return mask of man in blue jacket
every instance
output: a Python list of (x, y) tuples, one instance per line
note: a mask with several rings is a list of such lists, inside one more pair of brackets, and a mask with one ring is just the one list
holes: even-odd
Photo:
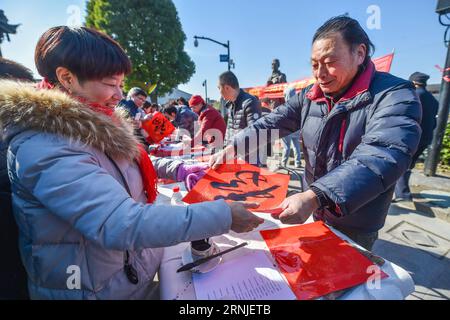
[[(294, 224), (303, 223), (313, 214), (315, 220), (321, 220), (341, 231), (367, 249), (371, 249), (378, 236), (378, 230), (383, 227), (393, 194), (396, 181), (406, 171), (417, 148), (420, 137), (421, 106), (412, 83), (383, 72), (377, 72), (370, 58), (374, 46), (357, 21), (347, 16), (339, 16), (329, 20), (317, 30), (313, 38), (311, 62), (316, 83), (308, 87), (271, 113), (234, 138), (234, 146), (239, 145), (246, 135), (255, 134), (264, 129), (279, 130), (279, 136), (284, 137), (300, 129), (306, 166), (304, 175), (309, 189), (289, 197), (281, 204), (282, 212), (278, 217), (283, 223)], [(212, 157), (210, 164), (214, 168), (225, 159), (235, 157), (235, 147), (231, 146)]]
[(143, 114), (142, 107), (146, 101), (148, 94), (142, 89), (137, 87), (133, 87), (129, 92), (127, 96), (127, 99), (123, 100), (118, 104), (117, 108), (121, 108), (127, 112), (127, 116), (134, 120), (138, 121)]
[(129, 91), (126, 99), (120, 101), (116, 108), (124, 112), (126, 117), (132, 120), (135, 135), (143, 145), (147, 145), (146, 138), (142, 135), (141, 128), (141, 121), (144, 117), (145, 113), (142, 108), (148, 96), (146, 92), (142, 89), (138, 87), (134, 87)]
[[(191, 139), (193, 139), (195, 135), (195, 124), (198, 120), (198, 115), (194, 112), (193, 112), (189, 106), (179, 103), (178, 106), (169, 106), (164, 109), (164, 113), (167, 118), (179, 129), (183, 129), (184, 132), (181, 133), (181, 135), (188, 134)], [(180, 102), (183, 101), (179, 99)]]

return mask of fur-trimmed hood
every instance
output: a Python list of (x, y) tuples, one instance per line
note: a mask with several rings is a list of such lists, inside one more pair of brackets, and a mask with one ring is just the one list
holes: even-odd
[(0, 129), (2, 133), (2, 139), (8, 140), (12, 137), (4, 136), (12, 127), (16, 131), (32, 130), (64, 136), (71, 140), (78, 141), (112, 156), (128, 159), (134, 159), (139, 158), (138, 140), (134, 137), (132, 127), (121, 116), (117, 117), (117, 123), (113, 123), (108, 116), (95, 112), (89, 107), (75, 100), (66, 94), (58, 90), (38, 90), (28, 83), (5, 80), (0, 80)]

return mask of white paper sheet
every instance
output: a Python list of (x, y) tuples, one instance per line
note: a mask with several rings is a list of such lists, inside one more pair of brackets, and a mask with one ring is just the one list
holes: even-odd
[[(164, 146), (161, 149), (165, 151), (181, 151), (186, 145), (182, 142), (178, 142), (180, 143), (171, 144)], [(187, 149), (190, 150), (190, 146), (188, 146)]]
[(193, 279), (197, 300), (218, 300), (222, 299), (233, 300), (291, 300), (296, 299), (294, 294), (281, 274), (262, 250), (257, 252), (243, 256), (237, 257), (220, 265), (212, 271), (204, 274), (193, 274)]

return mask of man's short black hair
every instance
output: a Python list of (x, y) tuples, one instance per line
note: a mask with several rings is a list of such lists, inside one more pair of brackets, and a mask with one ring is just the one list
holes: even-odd
[(221, 86), (228, 85), (234, 89), (238, 89), (240, 88), (238, 79), (237, 78), (234, 73), (230, 71), (226, 71), (219, 76), (219, 83)]
[(34, 79), (32, 73), (29, 69), (22, 65), (14, 61), (2, 58), (0, 58), (0, 78), (3, 79), (26, 80), (24, 81), (34, 81)]
[(188, 103), (186, 99), (182, 97), (181, 97), (179, 98), (178, 98), (177, 102), (179, 105), (183, 105), (188, 106)]
[(157, 110), (158, 112), (159, 108), (159, 105), (156, 103), (152, 103), (148, 101), (145, 101), (142, 108), (145, 109), (153, 108)]
[(142, 109), (148, 109), (152, 107), (152, 103), (148, 101), (145, 101), (142, 107)]
[(370, 59), (375, 49), (374, 45), (369, 38), (367, 34), (360, 25), (358, 21), (345, 15), (334, 17), (325, 22), (315, 33), (313, 39), (313, 43), (317, 41), (317, 40), (329, 38), (331, 36), (336, 33), (340, 33), (345, 41), (349, 45), (352, 50), (361, 44), (364, 44), (366, 47), (366, 57), (363, 64), (366, 65)]
[(142, 89), (138, 87), (133, 87), (135, 88), (130, 89), (127, 96), (128, 100), (135, 96), (139, 96), (138, 95), (142, 96), (146, 98), (148, 97), (147, 93)]
[(164, 113), (166, 113), (170, 115), (174, 114), (173, 113), (177, 114), (177, 107), (176, 107), (172, 105), (170, 106), (169, 106), (164, 109)]

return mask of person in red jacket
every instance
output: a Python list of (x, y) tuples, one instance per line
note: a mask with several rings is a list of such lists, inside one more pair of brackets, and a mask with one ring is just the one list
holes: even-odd
[(198, 120), (200, 127), (193, 140), (192, 144), (195, 145), (202, 143), (203, 144), (207, 144), (211, 146), (223, 146), (223, 141), (225, 136), (226, 128), (226, 124), (220, 112), (211, 106), (207, 105), (202, 97), (198, 95), (193, 95), (189, 101), (189, 105), (195, 113), (199, 115), (199, 119)]

